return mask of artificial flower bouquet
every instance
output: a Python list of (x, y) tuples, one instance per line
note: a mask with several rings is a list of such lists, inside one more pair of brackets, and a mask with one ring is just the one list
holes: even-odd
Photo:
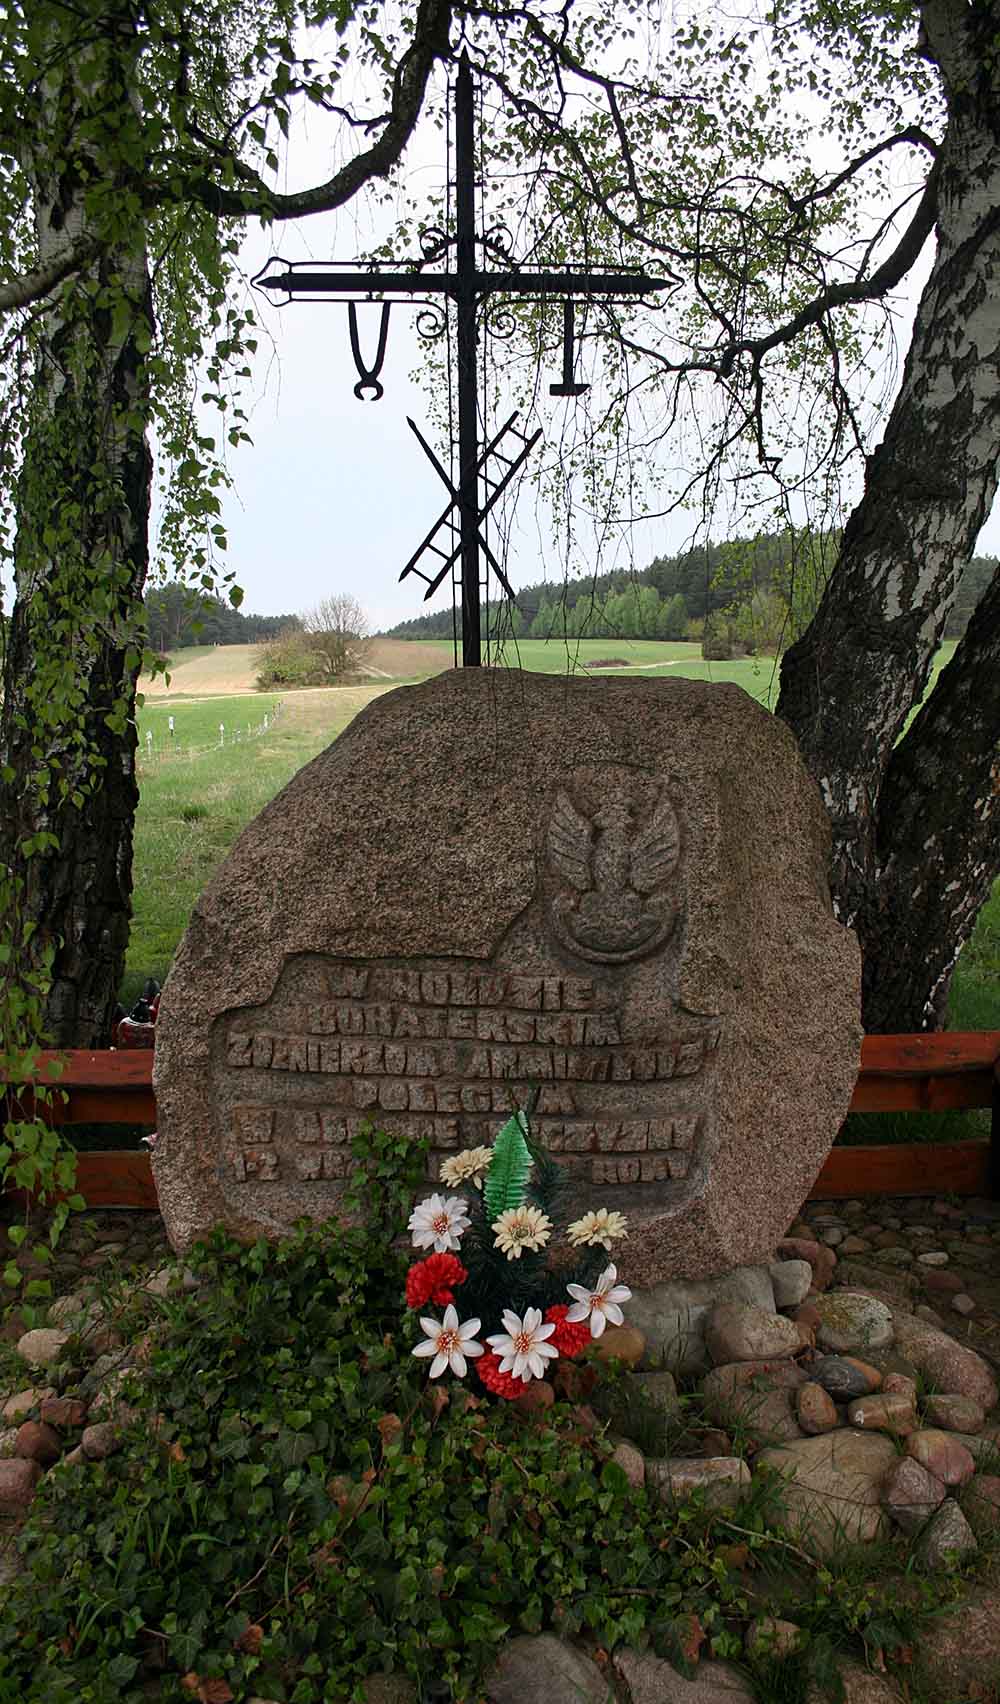
[[(408, 1222), (415, 1248), (432, 1251), (411, 1266), (406, 1279), (406, 1305), (419, 1313), (424, 1339), (412, 1350), (415, 1357), (430, 1358), (429, 1376), (434, 1379), (446, 1371), (464, 1379), (471, 1361), (481, 1384), (496, 1395), (510, 1401), (523, 1393), (532, 1379), (544, 1379), (560, 1358), (574, 1358), (610, 1324), (623, 1323), (621, 1304), (632, 1296), (607, 1258), (612, 1246), (628, 1234), (623, 1214), (600, 1207), (565, 1225), (559, 1211), (565, 1191), (565, 1174), (533, 1137), (527, 1113), (519, 1110), (500, 1130), (494, 1145), (467, 1150), (447, 1160), (440, 1169), (441, 1184), (457, 1193), (434, 1193), (415, 1207)], [(441, 1318), (428, 1311), (443, 1308)]]

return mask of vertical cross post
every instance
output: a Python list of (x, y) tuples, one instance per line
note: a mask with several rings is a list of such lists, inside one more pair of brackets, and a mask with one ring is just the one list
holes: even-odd
[(456, 269), (457, 379), (459, 474), (458, 499), (461, 553), (462, 659), (463, 667), (481, 667), (478, 525), (478, 433), (476, 367), (476, 309), (474, 118), (473, 84), (467, 55), (463, 53), (458, 68), (455, 99), (456, 191)]

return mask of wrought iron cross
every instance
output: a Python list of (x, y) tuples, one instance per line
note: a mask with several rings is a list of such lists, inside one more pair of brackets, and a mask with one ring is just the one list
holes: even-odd
[[(455, 307), (459, 478), (457, 488), (412, 420), (409, 425), (447, 488), (450, 502), (400, 574), (400, 579), (413, 572), (426, 581), (428, 599), (457, 560), (461, 560), (462, 666), (481, 666), (480, 550), (510, 599), (514, 596), (502, 567), (480, 533), (483, 520), (526, 459), (542, 430), (528, 437), (516, 430), (514, 413), (481, 449), (478, 432), (476, 370), (477, 310), (490, 295), (518, 296), (523, 299), (563, 298), (563, 379), (549, 389), (556, 396), (576, 397), (589, 387), (574, 381), (574, 297), (633, 297), (663, 288), (665, 281), (627, 270), (606, 273), (518, 267), (508, 259), (507, 270), (482, 270), (476, 264), (476, 244), (494, 253), (498, 245), (476, 235), (475, 210), (474, 113), (472, 73), (464, 50), (458, 65), (455, 92), (455, 238), (442, 234), (424, 260), (400, 269), (375, 265), (352, 270), (341, 263), (290, 263), (275, 256), (253, 281), (258, 288), (278, 294), (348, 299), (351, 343), (359, 378), (354, 393), (362, 400), (367, 390), (375, 401), (383, 394), (380, 378), (388, 331), (389, 297), (443, 298)], [(356, 309), (357, 302), (382, 302), (378, 349), (373, 367), (366, 366), (360, 353)], [(422, 269), (454, 246), (455, 268), (439, 272)], [(437, 541), (455, 530), (452, 515), (458, 510), (458, 543), (450, 551)], [(417, 564), (428, 553), (442, 563), (428, 575)], [(480, 478), (486, 495), (480, 503)]]

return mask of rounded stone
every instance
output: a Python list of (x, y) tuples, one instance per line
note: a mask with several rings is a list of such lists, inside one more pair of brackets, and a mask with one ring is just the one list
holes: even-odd
[(841, 1428), (833, 1432), (760, 1451), (754, 1462), (790, 1477), (782, 1493), (789, 1525), (801, 1544), (822, 1555), (846, 1542), (870, 1543), (886, 1530), (886, 1520), (880, 1506), (882, 1480), (897, 1456), (894, 1441), (881, 1434)]
[(976, 1534), (995, 1533), (1000, 1530), (1000, 1476), (977, 1473), (968, 1483), (964, 1496), (964, 1510)]
[(827, 1355), (819, 1358), (810, 1369), (810, 1377), (823, 1387), (835, 1400), (844, 1401), (870, 1394), (878, 1390), (884, 1380), (879, 1370), (854, 1357)]
[(739, 1457), (717, 1458), (688, 1458), (646, 1459), (646, 1484), (657, 1491), (664, 1502), (684, 1501), (699, 1489), (704, 1492), (706, 1505), (714, 1508), (731, 1506), (739, 1501), (749, 1489), (751, 1477), (749, 1466)]
[(946, 1486), (959, 1486), (968, 1482), (975, 1474), (975, 1462), (969, 1450), (946, 1432), (933, 1428), (923, 1428), (911, 1434), (906, 1441), (906, 1452)]
[(916, 1560), (928, 1571), (939, 1571), (957, 1566), (965, 1557), (976, 1551), (978, 1547), (974, 1532), (958, 1504), (948, 1498), (933, 1515), (921, 1534), (915, 1550)]
[(42, 1473), (41, 1467), (36, 1460), (20, 1457), (0, 1460), (0, 1512), (18, 1515), (28, 1508), (34, 1496), (35, 1490)]
[(58, 1359), (69, 1338), (69, 1333), (63, 1330), (54, 1328), (36, 1328), (25, 1333), (20, 1337), (16, 1345), (17, 1353), (32, 1366), (42, 1367), (50, 1365)]
[(676, 1382), (673, 1375), (666, 1369), (654, 1372), (637, 1375), (634, 1387), (661, 1418), (672, 1418), (679, 1412), (679, 1401)]
[(58, 1432), (50, 1425), (41, 1422), (28, 1420), (22, 1423), (18, 1429), (15, 1447), (16, 1455), (36, 1461), (44, 1467), (50, 1465), (60, 1457), (62, 1447)]
[(775, 1306), (779, 1309), (793, 1308), (803, 1302), (812, 1285), (812, 1268), (807, 1261), (800, 1259), (790, 1259), (772, 1263), (769, 1272), (774, 1290)]
[(120, 1447), (120, 1435), (119, 1428), (109, 1421), (101, 1421), (85, 1428), (82, 1434), (80, 1443), (85, 1457), (89, 1460), (104, 1460)]
[(839, 1413), (833, 1399), (820, 1384), (810, 1381), (800, 1387), (796, 1394), (796, 1418), (803, 1433), (813, 1436), (834, 1430), (840, 1423)]
[(930, 1268), (938, 1268), (946, 1266), (949, 1261), (949, 1254), (944, 1251), (928, 1251), (917, 1255), (919, 1263)]
[(586, 1353), (593, 1358), (603, 1361), (618, 1360), (628, 1367), (637, 1367), (646, 1352), (646, 1337), (637, 1327), (625, 1325), (620, 1326), (608, 1325), (599, 1338), (592, 1339)]
[(515, 1399), (512, 1406), (523, 1414), (530, 1415), (543, 1414), (554, 1405), (555, 1395), (553, 1387), (544, 1380), (532, 1379)]
[(907, 1397), (905, 1398), (916, 1408), (918, 1393), (918, 1388), (916, 1380), (906, 1374), (896, 1371), (889, 1371), (884, 1376), (881, 1387), (884, 1392)]
[(952, 1310), (964, 1317), (970, 1317), (976, 1310), (976, 1304), (973, 1298), (963, 1292), (952, 1296), (951, 1303)]
[(740, 1361), (792, 1357), (804, 1346), (801, 1329), (794, 1321), (759, 1308), (724, 1302), (713, 1310), (706, 1323), (705, 1340), (711, 1360), (716, 1367)]
[(939, 1389), (972, 1397), (988, 1413), (996, 1406), (998, 1399), (997, 1387), (992, 1371), (982, 1357), (957, 1342), (941, 1330), (913, 1315), (897, 1312), (894, 1316), (896, 1348)]
[(625, 1440), (620, 1440), (615, 1443), (611, 1458), (614, 1463), (622, 1469), (630, 1485), (635, 1489), (643, 1486), (645, 1479), (645, 1462), (641, 1451), (633, 1444)]
[(904, 1436), (915, 1430), (917, 1422), (912, 1401), (907, 1395), (898, 1393), (880, 1393), (875, 1395), (859, 1398), (850, 1403), (848, 1409), (848, 1420), (852, 1426)]
[(837, 1264), (837, 1257), (832, 1249), (811, 1238), (787, 1237), (778, 1244), (777, 1253), (782, 1259), (802, 1259), (808, 1263), (812, 1271), (812, 1287), (818, 1291), (825, 1290), (831, 1281)]
[(751, 1656), (763, 1656), (781, 1660), (793, 1654), (798, 1648), (802, 1638), (802, 1629), (794, 1622), (771, 1616), (764, 1616), (749, 1628), (745, 1642), (747, 1654)]
[(891, 1344), (893, 1337), (892, 1313), (886, 1305), (862, 1291), (838, 1290), (820, 1298), (816, 1304), (822, 1317), (817, 1333), (817, 1343), (825, 1349), (842, 1352), (858, 1349), (875, 1349)]
[(52, 1397), (55, 1393), (51, 1386), (44, 1387), (31, 1387), (16, 1393), (7, 1399), (0, 1414), (7, 1423), (19, 1422), (48, 1398)]
[(52, 1396), (44, 1399), (40, 1406), (40, 1417), (43, 1422), (58, 1429), (74, 1429), (83, 1425), (88, 1411), (88, 1404), (80, 1399)]
[(896, 1460), (883, 1481), (882, 1500), (883, 1506), (898, 1526), (909, 1535), (918, 1532), (946, 1496), (944, 1484), (915, 1459), (908, 1455)]
[(925, 1418), (932, 1426), (950, 1432), (978, 1434), (985, 1424), (985, 1414), (980, 1404), (970, 1397), (949, 1393), (943, 1393), (927, 1397), (923, 1404)]

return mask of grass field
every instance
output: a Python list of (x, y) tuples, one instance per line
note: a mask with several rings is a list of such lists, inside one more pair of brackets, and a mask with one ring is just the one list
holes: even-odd
[[(141, 800), (136, 826), (134, 919), (123, 998), (131, 1005), (147, 975), (163, 979), (198, 894), (240, 832), (305, 762), (322, 750), (373, 697), (406, 680), (426, 678), (451, 665), (451, 648), (438, 642), (377, 641), (370, 660), (383, 674), (369, 686), (286, 692), (274, 721), (278, 695), (251, 692), (256, 647), (235, 646), (180, 652), (174, 660), (171, 693), (151, 692), (139, 715)], [(729, 663), (705, 663), (696, 645), (638, 641), (526, 641), (507, 653), (500, 663), (548, 673), (592, 672), (595, 663), (614, 662), (620, 667), (604, 671), (658, 679), (671, 672), (691, 678), (736, 682), (762, 703), (772, 701), (777, 686), (772, 659), (743, 659)], [(953, 981), (949, 1021), (957, 1029), (1000, 1029), (1000, 883), (963, 952)], [(230, 690), (207, 691), (209, 680), (231, 681)], [(936, 667), (949, 660), (954, 642), (944, 645)], [(176, 723), (172, 742), (166, 725), (169, 714)], [(225, 744), (219, 744), (219, 722), (225, 724)], [(153, 733), (152, 755), (147, 752), (146, 733)], [(260, 730), (265, 713), (271, 724), (266, 734)]]

